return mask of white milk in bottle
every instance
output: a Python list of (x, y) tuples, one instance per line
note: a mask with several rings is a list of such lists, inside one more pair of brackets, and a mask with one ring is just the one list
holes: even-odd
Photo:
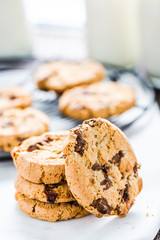
[(138, 6), (139, 0), (86, 0), (87, 24), (87, 33), (88, 51), (89, 57), (93, 58), (107, 64), (110, 64), (124, 67), (135, 66), (139, 59), (139, 46), (138, 17), (137, 19), (138, 11)]
[(143, 66), (146, 71), (150, 76), (152, 81), (153, 81), (154, 85), (160, 88), (160, 0), (141, 0), (140, 9), (140, 17), (141, 33), (141, 37), (142, 43), (141, 41), (142, 51), (142, 62)]
[(31, 40), (29, 34), (27, 23), (25, 17), (24, 11), (22, 3), (22, 0), (0, 0), (0, 58), (6, 58), (25, 57), (32, 54), (31, 53)]

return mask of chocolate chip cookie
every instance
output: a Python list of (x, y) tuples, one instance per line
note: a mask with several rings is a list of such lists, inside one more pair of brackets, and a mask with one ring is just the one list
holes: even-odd
[(11, 151), (14, 147), (18, 145), (18, 143), (31, 136), (35, 136), (40, 135), (45, 132), (48, 131), (49, 125), (49, 120), (47, 116), (42, 112), (33, 108), (28, 108), (22, 109), (18, 108), (14, 108), (5, 110), (0, 113), (0, 151)]
[(83, 124), (71, 130), (69, 136), (67, 143), (64, 149), (64, 154), (66, 154), (66, 163), (65, 168), (66, 178), (71, 191), (76, 200), (88, 211), (94, 214), (98, 217), (113, 215), (125, 216), (134, 203), (136, 197), (142, 189), (142, 180), (137, 173), (140, 166), (137, 162), (137, 160), (127, 138), (117, 127), (106, 120), (99, 118), (97, 119), (92, 119), (84, 121)]
[(105, 75), (105, 70), (101, 64), (93, 61), (85, 60), (87, 61), (79, 62), (60, 61), (50, 62), (45, 64), (40, 67), (35, 74), (35, 79), (39, 88), (43, 90), (53, 90), (57, 92), (57, 93), (61, 93), (65, 91), (66, 89), (73, 88), (73, 87), (85, 84), (90, 84), (96, 82), (97, 82), (103, 79)]
[(17, 173), (15, 181), (15, 187), (17, 192), (19, 192), (27, 197), (31, 199), (34, 199), (43, 202), (47, 202), (52, 204), (55, 203), (61, 203), (66, 202), (75, 201), (69, 189), (66, 181), (64, 180), (56, 184), (48, 184), (50, 185), (42, 184), (38, 184), (28, 181), (22, 177)]
[(16, 193), (16, 200), (18, 201), (20, 209), (28, 215), (32, 217), (48, 221), (54, 222), (60, 220), (67, 220), (73, 218), (80, 218), (89, 214), (86, 210), (75, 201), (67, 203), (57, 203), (52, 204), (48, 203), (44, 203), (39, 201), (27, 198), (26, 196), (20, 193)]
[(9, 109), (17, 107), (21, 108), (25, 108), (31, 105), (32, 101), (31, 96), (25, 89), (19, 86), (13, 87), (14, 86), (10, 87), (1, 87), (0, 90), (0, 112), (1, 112), (6, 109)]
[(107, 118), (111, 116), (118, 115), (124, 112), (134, 106), (136, 101), (135, 91), (131, 87), (118, 83), (108, 82), (102, 82), (93, 84), (88, 86), (83, 86), (77, 87), (67, 91), (60, 97), (59, 102), (59, 108), (62, 113), (72, 118), (83, 120), (90, 118), (98, 117)]
[(36, 183), (53, 184), (58, 183), (65, 178), (65, 156), (62, 151), (66, 140), (68, 136), (68, 131), (64, 131), (62, 132), (45, 133), (40, 136), (36, 137), (32, 137), (22, 142), (22, 144), (17, 147), (12, 151), (12, 155), (15, 165), (19, 172), (19, 174), (27, 180)]

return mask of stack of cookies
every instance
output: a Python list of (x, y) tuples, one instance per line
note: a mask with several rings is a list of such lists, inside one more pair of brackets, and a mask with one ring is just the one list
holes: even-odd
[(18, 201), (20, 209), (30, 216), (40, 219), (51, 221), (64, 220), (72, 218), (78, 218), (87, 215), (91, 213), (98, 217), (116, 215), (121, 216), (125, 216), (134, 203), (136, 197), (140, 192), (142, 188), (142, 180), (137, 173), (140, 166), (130, 145), (126, 136), (115, 126), (108, 121), (100, 118), (96, 118), (85, 121), (80, 125), (69, 131), (50, 133), (46, 133), (38, 137), (32, 137), (22, 142), (20, 146), (16, 147), (11, 153), (18, 171), (15, 184), (16, 190), (16, 200)]
[(0, 89), (0, 151), (9, 152), (22, 141), (27, 138), (31, 136), (36, 136), (40, 135), (45, 132), (49, 130), (49, 120), (47, 116), (42, 112), (33, 108), (29, 107), (31, 105), (32, 101), (30, 94), (23, 88), (18, 86), (16, 87), (4, 87)]
[(23, 142), (17, 147), (12, 151), (12, 156), (14, 160), (15, 166), (17, 167), (18, 171), (15, 182), (16, 194), (16, 200), (18, 201), (20, 209), (30, 216), (49, 221), (66, 220), (72, 218), (79, 218), (89, 214), (83, 207), (79, 205), (75, 199), (70, 191), (66, 181), (65, 174), (65, 156), (62, 151), (65, 143), (67, 139), (69, 132), (65, 130), (64, 132), (46, 133), (38, 137), (32, 137), (28, 139)]

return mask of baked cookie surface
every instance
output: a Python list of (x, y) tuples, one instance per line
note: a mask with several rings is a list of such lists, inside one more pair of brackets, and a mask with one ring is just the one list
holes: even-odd
[(123, 85), (119, 83), (107, 82), (96, 83), (88, 86), (82, 86), (71, 89), (67, 91), (60, 97), (59, 102), (59, 108), (62, 113), (72, 118), (84, 120), (90, 118), (98, 117), (107, 118), (111, 116), (118, 115), (129, 109), (135, 105), (136, 99), (135, 93), (133, 89), (127, 85)]
[(64, 149), (64, 154), (67, 154), (66, 161), (65, 170), (67, 182), (72, 193), (76, 200), (88, 211), (96, 215), (97, 217), (113, 215), (125, 216), (133, 204), (136, 196), (138, 195), (142, 188), (142, 180), (138, 175), (138, 169), (140, 166), (137, 162), (136, 158), (127, 138), (117, 127), (106, 120), (100, 118), (96, 119), (92, 119), (84, 121), (83, 124), (71, 130), (67, 143)]
[(59, 61), (51, 62), (45, 64), (40, 67), (35, 74), (34, 78), (35, 78), (38, 87), (43, 90), (53, 90), (57, 92), (57, 93), (61, 93), (67, 89), (84, 84), (88, 84), (92, 83), (97, 82), (103, 79), (105, 75), (105, 70), (102, 65), (96, 62), (87, 60), (86, 61), (80, 62)]
[(54, 222), (60, 220), (67, 220), (73, 218), (80, 218), (89, 214), (83, 207), (79, 205), (76, 201), (68, 203), (58, 203), (53, 204), (45, 203), (35, 200), (30, 199), (20, 193), (16, 193), (15, 197), (19, 204), (20, 209), (28, 215), (32, 217), (37, 218), (43, 220)]
[(43, 184), (37, 184), (26, 180), (17, 173), (15, 181), (15, 187), (17, 192), (19, 192), (27, 197), (31, 199), (34, 199), (43, 202), (47, 202), (52, 204), (55, 203), (61, 203), (66, 202), (75, 201), (69, 189), (66, 181), (64, 180), (56, 184), (51, 184), (47, 185)]
[(31, 105), (32, 101), (31, 96), (25, 89), (19, 86), (13, 87), (13, 86), (11, 87), (1, 87), (0, 90), (0, 112), (6, 109), (9, 109), (17, 107), (21, 108), (25, 108)]
[(48, 131), (49, 125), (49, 120), (46, 114), (36, 109), (32, 108), (27, 108), (23, 109), (17, 108), (7, 109), (0, 113), (0, 151), (11, 151), (14, 147), (18, 145), (18, 143), (27, 138), (31, 136), (41, 135), (43, 133), (47, 131)]
[(36, 137), (32, 137), (22, 142), (23, 143), (12, 151), (12, 155), (15, 165), (19, 172), (19, 174), (27, 180), (36, 183), (40, 183), (51, 184), (58, 183), (65, 178), (65, 157), (62, 151), (66, 140), (68, 136), (68, 131), (63, 131), (61, 132), (45, 133), (40, 136)]

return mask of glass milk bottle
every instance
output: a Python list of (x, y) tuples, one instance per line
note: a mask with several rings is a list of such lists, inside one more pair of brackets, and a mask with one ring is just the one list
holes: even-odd
[(138, 13), (138, 6), (139, 0), (86, 0), (87, 26), (87, 35), (88, 51), (89, 57), (93, 58), (104, 63), (118, 66), (123, 67), (132, 67), (136, 65), (139, 59), (139, 40), (138, 21), (137, 17)]
[(31, 55), (31, 40), (29, 35), (28, 28), (26, 21), (23, 7), (22, 2), (22, 0), (0, 0), (0, 58), (10, 58), (25, 57), (29, 55)]
[(140, 19), (141, 33), (141, 37), (142, 43), (141, 41), (142, 51), (142, 63), (144, 68), (150, 77), (151, 80), (156, 87), (160, 88), (160, 0), (141, 0), (140, 9)]

